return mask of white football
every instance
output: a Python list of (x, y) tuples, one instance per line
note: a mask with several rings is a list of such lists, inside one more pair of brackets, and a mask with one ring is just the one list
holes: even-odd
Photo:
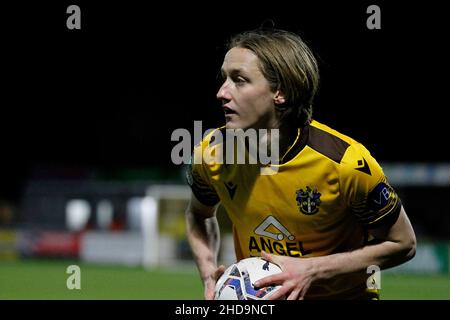
[(282, 286), (269, 286), (261, 288), (255, 288), (253, 284), (258, 280), (267, 276), (280, 273), (281, 269), (277, 265), (267, 261), (259, 257), (250, 257), (242, 260), (229, 266), (216, 283), (214, 300), (265, 300), (278, 290)]

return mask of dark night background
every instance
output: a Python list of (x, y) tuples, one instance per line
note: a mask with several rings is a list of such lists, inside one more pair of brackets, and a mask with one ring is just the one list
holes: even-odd
[[(448, 162), (447, 143), (447, 118), (443, 116), (448, 104), (443, 97), (447, 89), (448, 52), (444, 52), (444, 10), (438, 4), (426, 3), (363, 1), (323, 1), (221, 2), (206, 4), (191, 1), (154, 3), (122, 2), (39, 2), (2, 6), (2, 79), (0, 142), (0, 197), (15, 202), (20, 198), (23, 185), (32, 177), (70, 178), (84, 175), (88, 172), (101, 172), (104, 177), (113, 177), (119, 170), (156, 168), (163, 175), (179, 169), (170, 161), (170, 152), (175, 143), (170, 140), (172, 131), (177, 128), (193, 129), (193, 120), (203, 120), (204, 129), (221, 125), (223, 116), (215, 95), (220, 83), (216, 78), (224, 54), (223, 45), (230, 35), (243, 30), (257, 28), (267, 19), (273, 20), (276, 27), (299, 32), (319, 58), (322, 79), (320, 92), (315, 104), (315, 118), (362, 142), (380, 162)], [(66, 7), (75, 3), (81, 7), (81, 30), (67, 30), (66, 25)], [(366, 29), (367, 6), (375, 3), (381, 7), (381, 30)]]

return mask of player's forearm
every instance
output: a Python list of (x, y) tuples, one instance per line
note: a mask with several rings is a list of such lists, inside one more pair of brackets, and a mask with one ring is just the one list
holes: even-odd
[(369, 245), (353, 251), (318, 258), (313, 263), (318, 265), (314, 269), (319, 270), (317, 274), (319, 278), (328, 278), (339, 274), (355, 272), (366, 270), (370, 265), (375, 265), (382, 269), (393, 267), (403, 263), (411, 259), (415, 255), (416, 241), (414, 230), (402, 206), (399, 216), (395, 224), (390, 227), (381, 227), (377, 229), (371, 230), (371, 234), (381, 242), (375, 245)]
[(385, 242), (370, 246), (366, 246), (360, 249), (354, 251), (335, 254), (316, 258), (314, 265), (314, 267), (317, 273), (317, 278), (322, 279), (327, 279), (342, 274), (355, 272), (366, 271), (369, 266), (374, 265), (378, 266), (380, 269), (384, 269), (396, 266), (410, 260), (414, 255), (415, 251), (415, 247), (412, 243), (409, 245), (405, 243), (401, 243), (390, 241), (383, 241)]
[(207, 218), (201, 217), (197, 217), (190, 212), (186, 212), (187, 230), (187, 236), (193, 255), (201, 276), (202, 280), (205, 280), (213, 274), (217, 267), (217, 257), (219, 249), (220, 237), (219, 226), (215, 217)]

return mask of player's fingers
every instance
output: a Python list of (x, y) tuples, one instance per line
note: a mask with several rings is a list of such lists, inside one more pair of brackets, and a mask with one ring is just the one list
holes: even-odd
[(216, 270), (214, 274), (214, 279), (217, 281), (224, 272), (225, 271), (225, 267), (224, 265), (220, 265)]
[(285, 280), (285, 275), (282, 273), (278, 273), (278, 274), (267, 276), (262, 278), (258, 280), (254, 283), (254, 286), (258, 288), (264, 287), (269, 285), (280, 284)]
[(213, 300), (214, 298), (214, 288), (211, 288), (209, 285), (205, 287), (204, 296), (205, 296), (205, 300)]
[(297, 300), (299, 296), (300, 290), (301, 289), (296, 289), (292, 291), (287, 298), (287, 300)]
[(267, 253), (265, 251), (261, 251), (261, 257), (265, 260), (273, 263), (281, 267), (282, 265), (282, 258), (279, 256)]
[(309, 286), (303, 286), (299, 293), (298, 298), (296, 299), (300, 300), (304, 300), (305, 295), (308, 290)]
[(204, 295), (206, 300), (212, 300), (214, 299), (215, 291), (215, 287), (217, 282), (220, 277), (224, 272), (225, 268), (223, 265), (220, 265), (215, 271), (214, 269), (214, 273), (210, 275), (211, 276), (207, 278), (204, 283), (205, 288), (204, 289)]
[(270, 254), (266, 253), (265, 251), (261, 251), (261, 258), (267, 261), (272, 262), (272, 258), (271, 258)]
[(278, 300), (282, 298), (286, 295), (290, 288), (283, 286), (280, 288), (267, 298), (267, 300)]

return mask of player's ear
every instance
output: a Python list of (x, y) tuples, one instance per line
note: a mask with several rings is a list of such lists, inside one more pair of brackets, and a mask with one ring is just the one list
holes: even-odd
[(279, 90), (277, 90), (274, 95), (274, 102), (277, 106), (278, 105), (285, 103), (286, 99), (285, 100), (285, 95)]

